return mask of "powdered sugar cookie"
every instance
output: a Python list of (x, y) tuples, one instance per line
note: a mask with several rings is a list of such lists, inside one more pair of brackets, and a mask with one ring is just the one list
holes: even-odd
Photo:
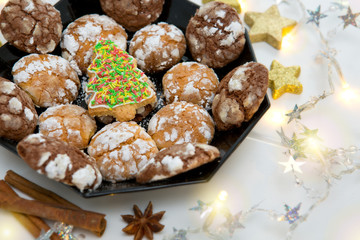
[(219, 68), (223, 67), (234, 60), (238, 58), (243, 50), (245, 43), (245, 29), (239, 15), (233, 7), (219, 1), (213, 1), (203, 5), (197, 10), (195, 15), (189, 21), (186, 31), (187, 42), (192, 56), (196, 61), (207, 65), (212, 68)]
[(33, 103), (29, 96), (14, 83), (6, 79), (0, 77), (0, 137), (4, 137), (10, 139), (16, 140), (20, 140), (26, 136), (34, 132), (35, 128), (36, 128), (38, 116)]
[(31, 54), (22, 58), (15, 63), (12, 69), (12, 73), (15, 83), (26, 92), (27, 92), (36, 106), (43, 107), (48, 107), (57, 105), (70, 103), (76, 99), (80, 85), (80, 82), (76, 73), (71, 67), (68, 61), (61, 57), (48, 54)]
[(171, 103), (175, 101), (185, 101), (200, 105), (201, 106), (208, 110), (211, 109), (211, 104), (218, 86), (219, 82), (218, 78), (214, 71), (210, 68), (205, 65), (195, 62), (185, 62), (177, 64), (173, 67), (164, 75), (162, 80), (163, 86), (164, 95), (167, 103)]
[(140, 171), (136, 178), (136, 182), (143, 183), (150, 182), (165, 179), (190, 170), (212, 161), (220, 156), (220, 152), (216, 147), (205, 144), (193, 143), (184, 143), (182, 144), (176, 144), (167, 148), (163, 149), (155, 155), (155, 157), (151, 158), (148, 162)]
[(148, 132), (155, 142), (159, 149), (171, 146), (175, 144), (186, 143), (192, 142), (193, 143), (203, 143), (207, 144), (211, 142), (214, 134), (214, 123), (211, 117), (205, 109), (197, 105), (183, 101), (180, 101), (167, 105), (161, 109), (150, 119), (148, 127)]
[(161, 22), (161, 23), (149, 25), (136, 32), (129, 45), (129, 53), (137, 59), (139, 68), (147, 73), (153, 73), (168, 69), (180, 61), (186, 50), (186, 45), (185, 38), (181, 30), (174, 25)]
[(264, 98), (268, 87), (268, 70), (264, 65), (254, 62), (250, 62), (236, 68), (227, 74), (221, 81), (213, 101), (212, 110), (217, 129), (222, 130), (229, 130), (229, 129), (241, 126), (242, 122), (249, 121), (258, 109)]
[(100, 39), (109, 39), (116, 43), (121, 49), (126, 50), (126, 45), (127, 35), (124, 29), (112, 19), (106, 15), (90, 14), (81, 17), (70, 23), (64, 31), (61, 39), (62, 57), (68, 60), (76, 72), (80, 75), (87, 73), (87, 68), (90, 64), (94, 49), (94, 47), (99, 40)]
[(39, 132), (44, 135), (56, 138), (66, 142), (80, 149), (85, 149), (88, 145), (91, 138), (95, 133), (97, 126), (95, 120), (90, 116), (86, 110), (79, 106), (78, 105), (61, 105), (47, 108), (40, 116), (39, 119)]
[(3, 35), (6, 40), (20, 50), (30, 53), (41, 53), (43, 54), (52, 52), (60, 41), (60, 39), (63, 27), (59, 11), (50, 4), (40, 0), (9, 0), (4, 7), (0, 15), (0, 28)]
[(155, 21), (160, 15), (162, 11), (165, 0), (110, 0), (100, 0), (102, 10), (116, 21), (123, 26), (128, 30), (133, 32)]
[(155, 155), (158, 151), (155, 143), (145, 130), (134, 122), (114, 122), (114, 123), (107, 125), (94, 135), (89, 145), (88, 150), (89, 154), (96, 159), (97, 164), (105, 180), (115, 182), (135, 178), (139, 170), (146, 164), (149, 159)]
[(92, 190), (98, 188), (103, 180), (100, 172), (96, 166), (94, 159), (93, 159), (80, 150), (60, 140), (39, 134), (31, 134), (18, 143), (17, 147), (17, 151), (19, 155), (28, 165), (39, 173), (45, 175), (49, 178), (78, 188), (82, 192), (86, 189)]

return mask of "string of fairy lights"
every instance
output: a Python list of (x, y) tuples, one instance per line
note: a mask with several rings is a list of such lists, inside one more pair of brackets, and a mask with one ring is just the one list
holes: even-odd
[[(338, 17), (343, 22), (330, 32), (333, 36), (340, 28), (345, 29), (350, 26), (360, 28), (360, 13), (353, 13), (347, 1), (341, 0), (332, 2), (329, 9), (322, 11), (320, 5), (314, 10), (306, 9), (305, 5), (299, 0), (275, 0), (277, 5), (284, 4), (298, 5), (302, 12), (302, 16), (297, 25), (283, 40), (282, 45), (286, 47), (296, 34), (297, 30), (305, 24), (312, 24), (314, 29), (321, 39), (322, 49), (318, 54), (327, 61), (329, 90), (325, 91), (320, 95), (312, 97), (303, 104), (296, 104), (292, 110), (283, 113), (277, 118), (281, 119), (285, 116), (288, 120), (286, 126), (282, 126), (277, 132), (281, 140), (281, 145), (286, 149), (285, 154), (286, 161), (277, 162), (284, 167), (284, 173), (292, 172), (295, 184), (303, 189), (307, 197), (314, 201), (306, 210), (302, 210), (300, 215), (301, 201), (295, 206), (284, 205), (284, 213), (279, 213), (273, 210), (261, 208), (261, 203), (256, 204), (248, 210), (232, 213), (223, 203), (227, 194), (221, 191), (216, 200), (208, 203), (198, 200), (197, 205), (189, 210), (199, 212), (200, 219), (204, 219), (202, 227), (197, 229), (174, 229), (174, 233), (165, 240), (186, 240), (191, 239), (191, 233), (204, 232), (211, 239), (220, 240), (231, 239), (235, 231), (244, 228), (247, 217), (256, 212), (262, 212), (277, 221), (287, 221), (289, 225), (285, 238), (292, 239), (294, 232), (309, 216), (316, 207), (328, 198), (334, 179), (340, 180), (344, 175), (353, 173), (360, 168), (360, 163), (356, 157), (360, 150), (357, 146), (335, 149), (325, 146), (322, 139), (318, 135), (318, 129), (311, 129), (302, 123), (301, 116), (304, 112), (311, 110), (320, 102), (335, 94), (335, 81), (339, 79), (342, 89), (342, 96), (348, 100), (355, 98), (355, 93), (346, 81), (336, 57), (336, 52), (330, 46), (320, 28), (320, 22), (331, 13), (341, 13)], [(301, 166), (308, 163), (317, 164), (320, 170), (325, 188), (320, 192), (308, 187), (300, 175), (302, 173)], [(222, 215), (226, 219), (224, 223), (213, 228), (209, 227), (217, 215)], [(296, 129), (287, 135), (284, 130), (285, 128)]]
[[(247, 218), (255, 213), (263, 213), (271, 219), (281, 222), (286, 221), (289, 225), (285, 238), (292, 239), (294, 233), (300, 224), (306, 221), (314, 209), (327, 199), (331, 190), (333, 181), (339, 179), (360, 169), (360, 160), (356, 157), (360, 150), (357, 146), (333, 149), (325, 145), (323, 140), (318, 134), (318, 129), (310, 129), (301, 120), (302, 114), (316, 107), (318, 103), (324, 101), (335, 93), (335, 82), (340, 81), (343, 97), (351, 100), (356, 94), (344, 78), (341, 67), (336, 58), (336, 52), (329, 44), (320, 28), (321, 21), (331, 15), (336, 15), (342, 21), (327, 35), (334, 35), (341, 29), (352, 27), (360, 28), (360, 13), (353, 13), (348, 1), (342, 0), (334, 0), (329, 8), (324, 10), (320, 4), (315, 10), (307, 9), (301, 0), (274, 0), (277, 5), (288, 4), (301, 10), (302, 16), (297, 25), (289, 34), (283, 37), (282, 45), (285, 49), (291, 42), (300, 28), (306, 24), (311, 24), (320, 38), (322, 48), (319, 52), (319, 56), (326, 60), (328, 69), (327, 77), (329, 88), (319, 95), (311, 97), (306, 103), (296, 104), (291, 110), (278, 114), (277, 119), (287, 118), (287, 123), (276, 131), (280, 139), (280, 143), (276, 143), (284, 148), (285, 161), (281, 161), (277, 163), (284, 167), (284, 173), (291, 173), (294, 178), (294, 183), (301, 188), (312, 202), (307, 209), (301, 209), (301, 202), (294, 206), (284, 205), (284, 211), (280, 213), (274, 210), (262, 208), (260, 202), (255, 204), (249, 209), (233, 213), (226, 204), (227, 192), (221, 191), (215, 200), (207, 202), (198, 200), (195, 206), (188, 210), (198, 212), (200, 218), (201, 226), (184, 229), (173, 228), (173, 232), (164, 238), (164, 240), (191, 240), (193, 234), (204, 234), (210, 239), (219, 240), (232, 239), (235, 233), (245, 227)], [(307, 186), (306, 182), (301, 176), (304, 164), (311, 164), (317, 167), (321, 173), (322, 183), (326, 187), (320, 192)], [(49, 240), (52, 233), (56, 233), (63, 239), (70, 239), (75, 240), (80, 238), (74, 236), (72, 232), (73, 228), (61, 223), (55, 223), (49, 231), (41, 235), (37, 240)], [(238, 0), (243, 13), (247, 10), (245, 0)], [(220, 215), (224, 221), (215, 226), (214, 222)], [(269, 141), (263, 138), (263, 142)]]

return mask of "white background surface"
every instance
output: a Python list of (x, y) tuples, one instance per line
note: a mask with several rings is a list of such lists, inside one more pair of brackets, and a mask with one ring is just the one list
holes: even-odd
[[(89, 199), (85, 199), (63, 185), (50, 180), (32, 170), (16, 155), (0, 146), (0, 178), (4, 177), (7, 170), (11, 169), (44, 187), (53, 191), (85, 209), (105, 213), (108, 223), (107, 230), (101, 239), (134, 239), (124, 234), (120, 230), (127, 225), (121, 219), (121, 214), (132, 214), (132, 207), (135, 203), (143, 210), (149, 201), (153, 201), (154, 213), (165, 209), (166, 213), (160, 222), (166, 226), (162, 232), (154, 235), (157, 240), (173, 233), (173, 227), (181, 229), (201, 227), (203, 221), (199, 217), (199, 213), (187, 210), (196, 205), (197, 200), (208, 202), (214, 200), (220, 191), (224, 190), (228, 192), (227, 206), (234, 213), (247, 210), (261, 201), (260, 207), (285, 214), (283, 204), (293, 207), (302, 202), (299, 213), (305, 212), (312, 203), (302, 188), (296, 187), (291, 173), (283, 174), (284, 169), (278, 162), (288, 160), (283, 153), (284, 149), (268, 143), (281, 143), (276, 133), (280, 125), (272, 121), (274, 113), (292, 109), (295, 104), (302, 105), (312, 96), (316, 96), (328, 89), (326, 60), (321, 63), (314, 61), (321, 47), (320, 39), (310, 23), (298, 27), (292, 48), (288, 51), (279, 51), (264, 43), (254, 43), (253, 45), (258, 61), (268, 67), (275, 58), (285, 66), (300, 65), (302, 71), (299, 78), (304, 88), (302, 95), (285, 94), (277, 100), (270, 98), (272, 106), (249, 136), (237, 149), (208, 183), (135, 193), (128, 193)], [(334, 181), (329, 197), (313, 211), (307, 220), (294, 232), (293, 239), (300, 240), (335, 240), (339, 239), (348, 240), (360, 239), (360, 194), (358, 188), (360, 175), (358, 171), (338, 181)], [(319, 129), (319, 135), (327, 146), (335, 148), (353, 145), (359, 146), (360, 132), (359, 121), (360, 103), (358, 98), (349, 103), (345, 102), (339, 97), (341, 88), (340, 82), (335, 79), (336, 94), (319, 103), (315, 108), (302, 114), (302, 122), (312, 129)], [(360, 29), (349, 25), (344, 31), (341, 27), (337, 27), (337, 34), (329, 39), (329, 45), (338, 51), (337, 58), (343, 71), (346, 80), (359, 95), (360, 84), (359, 79)], [(289, 224), (272, 220), (264, 213), (254, 213), (243, 224), (245, 228), (236, 231), (233, 239), (272, 240), (285, 239)], [(6, 211), (0, 210), (0, 240), (23, 240), (32, 239), (31, 235)], [(279, 7), (281, 15), (298, 20), (302, 14), (294, 0), (288, 0), (289, 4), (281, 4)], [(340, 24), (339, 12), (328, 12), (328, 17), (321, 20), (321, 30), (325, 34)], [(275, 3), (275, 0), (247, 0), (247, 10), (262, 12)], [(322, 186), (323, 182), (309, 166), (304, 165), (302, 177), (316, 186)], [(303, 0), (307, 9), (314, 10), (320, 4), (325, 11), (330, 5), (330, 1), (314, 0)], [(75, 235), (84, 233), (87, 239), (99, 239), (90, 233), (75, 229)], [(350, 1), (353, 12), (360, 12), (360, 5), (357, 0)], [(188, 235), (188, 239), (209, 239), (198, 235)]]

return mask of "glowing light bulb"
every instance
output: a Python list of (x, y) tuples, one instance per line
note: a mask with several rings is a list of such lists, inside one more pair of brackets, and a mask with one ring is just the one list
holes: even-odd
[(238, 4), (239, 3), (241, 8), (241, 12), (244, 13), (248, 10), (248, 8), (246, 0), (238, 0)]
[(11, 239), (12, 231), (8, 228), (3, 228), (1, 232), (0, 233), (0, 239), (6, 239), (4, 240), (8, 239)]
[(309, 148), (314, 149), (314, 150), (319, 148), (319, 140), (311, 137), (308, 137), (306, 141)]
[(225, 201), (227, 199), (228, 195), (229, 194), (225, 191), (221, 191), (218, 195), (218, 197), (217, 198), (221, 201)]
[(283, 112), (279, 111), (273, 111), (272, 113), (271, 120), (274, 124), (281, 125), (283, 122), (284, 124), (285, 118), (285, 116)]
[(294, 48), (293, 47), (295, 39), (295, 38), (294, 34), (290, 32), (290, 33), (285, 34), (282, 39), (281, 50), (284, 51), (289, 51)]
[(340, 94), (342, 100), (348, 103), (354, 101), (352, 100), (356, 100), (358, 97), (358, 95), (355, 90), (351, 89), (347, 83), (343, 85), (343, 89)]

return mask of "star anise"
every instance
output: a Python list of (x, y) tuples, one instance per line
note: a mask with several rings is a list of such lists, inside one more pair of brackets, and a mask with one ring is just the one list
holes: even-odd
[(165, 212), (163, 211), (153, 214), (153, 208), (151, 200), (145, 210), (144, 215), (136, 204), (133, 207), (134, 215), (121, 215), (124, 221), (125, 221), (129, 224), (125, 228), (121, 229), (128, 234), (134, 235), (134, 240), (141, 240), (145, 235), (148, 239), (153, 240), (153, 232), (160, 232), (165, 226), (159, 223)]

